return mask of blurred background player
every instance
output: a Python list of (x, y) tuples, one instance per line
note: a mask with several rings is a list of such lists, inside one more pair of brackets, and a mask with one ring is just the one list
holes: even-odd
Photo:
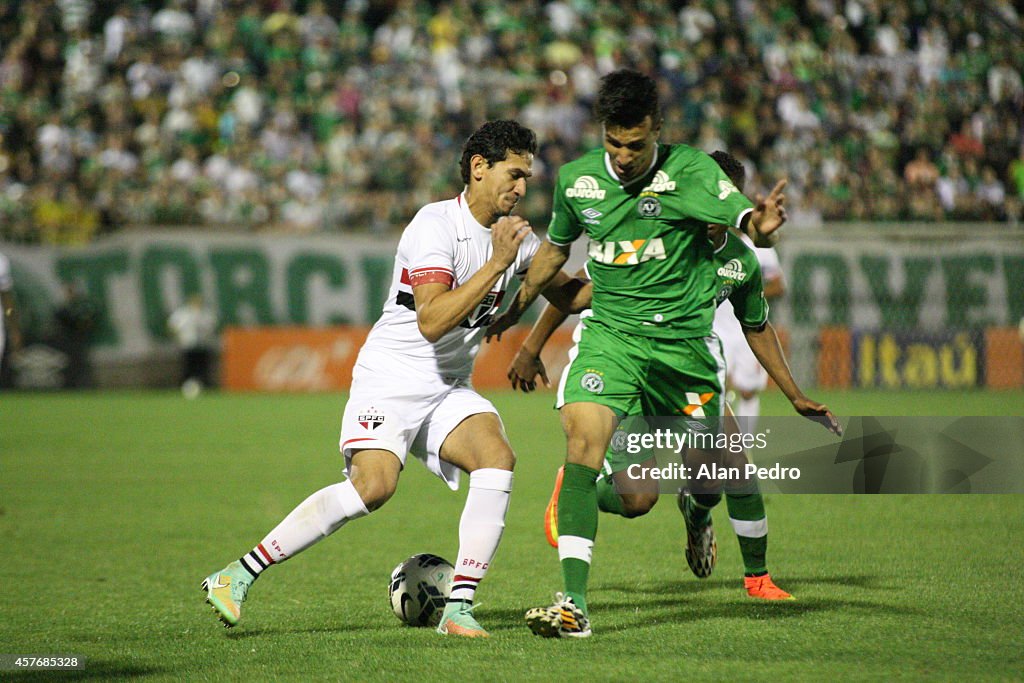
[[(460, 164), (465, 190), (456, 198), (426, 205), (415, 215), (399, 242), (390, 292), (382, 314), (360, 350), (342, 423), (340, 443), (349, 479), (316, 492), (303, 502), (246, 555), (203, 580), (208, 600), (226, 626), (235, 626), (251, 583), (266, 569), (297, 554), (354, 520), (382, 506), (393, 494), (410, 451), (453, 489), (458, 488), (459, 470), (470, 473), (469, 491), (459, 526), (460, 543), (451, 593), (438, 628), (439, 633), (469, 637), (488, 637), (472, 613), (475, 591), (490, 565), (502, 535), (513, 479), (514, 455), (494, 406), (471, 387), (470, 378), (481, 339), (512, 278), (525, 273), (540, 243), (523, 217), (510, 215), (526, 192), (537, 144), (534, 132), (512, 120), (486, 122), (465, 143)], [(562, 273), (545, 295), (571, 281)]]
[(216, 317), (210, 309), (204, 306), (202, 295), (197, 293), (190, 296), (185, 304), (174, 311), (168, 318), (168, 328), (181, 352), (182, 371), (181, 388), (183, 394), (188, 398), (195, 398), (203, 388), (211, 386), (211, 371), (217, 323)]
[[(826, 406), (806, 398), (795, 384), (773, 330), (767, 320), (768, 309), (758, 262), (748, 243), (722, 225), (708, 225), (708, 236), (714, 247), (716, 277), (715, 304), (733, 301), (746, 326), (740, 331), (748, 348), (754, 346), (799, 413), (817, 415), (824, 413), (835, 429), (834, 419)], [(744, 564), (744, 584), (749, 596), (764, 599), (788, 599), (792, 596), (775, 585), (766, 569), (767, 523), (763, 499), (755, 481), (734, 483), (726, 492), (730, 521), (739, 541)], [(633, 457), (609, 447), (597, 485), (599, 510), (631, 518), (647, 514), (659, 500), (656, 482), (644, 490), (626, 476), (627, 469), (634, 463), (652, 464), (644, 453)], [(721, 500), (721, 493), (711, 492), (679, 498), (688, 533), (686, 560), (697, 578), (709, 577), (716, 565), (717, 547), (709, 511)], [(535, 388), (537, 376), (549, 384), (540, 353), (551, 335), (566, 319), (566, 314), (549, 305), (545, 308), (521, 346), (508, 372), (513, 387), (528, 392)], [(564, 468), (560, 468), (551, 500), (545, 512), (545, 532), (549, 543), (558, 548), (557, 508)], [(745, 184), (745, 173), (742, 165), (729, 154), (719, 151), (711, 155), (741, 192)], [(578, 343), (584, 319), (590, 317), (591, 310), (582, 311), (573, 339)], [(727, 429), (738, 430), (734, 419), (726, 419)], [(588, 278), (585, 267), (576, 277)], [(744, 455), (742, 463), (725, 463), (742, 466), (747, 461)]]
[(90, 355), (90, 348), (96, 326), (97, 312), (96, 308), (76, 282), (67, 282), (64, 287), (64, 299), (53, 315), (57, 329), (57, 345), (66, 354), (67, 364), (65, 370), (64, 384), (66, 388), (77, 389), (91, 388), (94, 384), (94, 380)]
[(13, 353), (20, 349), (21, 343), (21, 333), (18, 319), (17, 308), (13, 288), (13, 280), (9, 260), (4, 254), (0, 253), (0, 365), (2, 365), (6, 353)]

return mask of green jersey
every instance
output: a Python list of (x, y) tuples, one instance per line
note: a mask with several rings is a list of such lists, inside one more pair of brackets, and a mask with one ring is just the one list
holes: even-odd
[(737, 236), (727, 230), (724, 245), (714, 253), (714, 266), (716, 277), (715, 305), (717, 306), (727, 299), (732, 305), (736, 319), (745, 327), (760, 327), (768, 320), (768, 306), (764, 294), (761, 267), (755, 252)]
[(607, 161), (603, 148), (592, 151), (560, 168), (547, 238), (556, 245), (568, 245), (585, 231), (590, 241), (588, 269), (594, 285), (593, 308), (595, 319), (620, 331), (656, 338), (695, 338), (710, 334), (714, 310), (715, 281), (712, 246), (706, 235), (708, 223), (738, 226), (742, 217), (752, 206), (709, 155), (685, 145), (660, 144), (647, 173), (624, 187)]

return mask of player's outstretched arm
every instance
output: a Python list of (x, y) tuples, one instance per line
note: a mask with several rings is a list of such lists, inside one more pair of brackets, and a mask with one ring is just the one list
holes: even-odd
[(546, 388), (551, 386), (546, 373), (546, 369), (540, 356), (542, 348), (552, 333), (568, 316), (553, 306), (547, 305), (531, 331), (530, 335), (523, 343), (509, 367), (507, 374), (513, 390), (519, 389), (526, 393), (531, 392), (535, 390), (538, 375)]
[(527, 394), (535, 389), (538, 374), (546, 387), (551, 387), (546, 373), (546, 369), (540, 357), (543, 348), (556, 329), (567, 319), (568, 315), (549, 303), (544, 309), (521, 346), (509, 367), (507, 374), (513, 389), (520, 389)]
[[(550, 387), (550, 383), (546, 374), (546, 369), (540, 357), (542, 350), (554, 332), (567, 318), (570, 314), (550, 304), (545, 306), (541, 314), (521, 346), (509, 367), (507, 374), (514, 390), (518, 388), (527, 393), (536, 389), (536, 379), (539, 374), (545, 386)], [(581, 268), (576, 274), (574, 281), (583, 284), (576, 293), (569, 311), (578, 312), (590, 307), (593, 288), (592, 284), (587, 278), (586, 270)], [(545, 296), (549, 298), (545, 289)]]
[(577, 313), (590, 306), (590, 302), (592, 289), (588, 280), (582, 277), (573, 277), (560, 270), (540, 294), (551, 304), (565, 314)]
[(492, 227), (492, 257), (482, 268), (471, 276), (467, 281), (452, 290), (447, 284), (433, 283), (413, 286), (413, 294), (415, 299), (418, 328), (426, 340), (432, 343), (437, 341), (467, 318), (491, 290), (496, 281), (515, 261), (520, 244), (532, 230), (528, 223), (520, 216), (506, 216), (499, 219)]
[(795, 381), (784, 355), (775, 330), (771, 323), (767, 322), (760, 328), (744, 328), (744, 333), (747, 343), (760, 363), (790, 401), (796, 411), (800, 414), (820, 422), (828, 429), (838, 435), (842, 435), (842, 430), (837, 420), (826, 405), (812, 400), (804, 395)]
[(501, 334), (507, 329), (518, 322), (522, 315), (554, 278), (569, 257), (570, 245), (560, 246), (544, 241), (534, 257), (523, 281), (508, 309), (494, 321), (487, 331), (486, 338), (496, 336), (500, 340)]

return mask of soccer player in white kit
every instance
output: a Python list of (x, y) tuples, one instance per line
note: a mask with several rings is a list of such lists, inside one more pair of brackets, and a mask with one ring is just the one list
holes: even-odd
[[(754, 355), (733, 310), (732, 304), (726, 299), (716, 308), (713, 330), (722, 343), (726, 364), (726, 388), (735, 393), (736, 398), (729, 403), (734, 406), (738, 424), (743, 431), (750, 433), (755, 431), (757, 419), (760, 413), (760, 394), (767, 386), (768, 374)], [(785, 286), (778, 255), (773, 248), (757, 248), (747, 234), (740, 234), (742, 241), (754, 251), (761, 268), (765, 298), (770, 301), (783, 295)]]
[[(319, 490), (304, 501), (248, 553), (202, 582), (208, 600), (226, 626), (236, 625), (250, 585), (264, 570), (293, 556), (341, 528), (346, 522), (363, 516), (383, 505), (393, 494), (409, 452), (455, 490), (461, 469), (469, 473), (469, 490), (459, 528), (460, 543), (451, 593), (438, 629), (439, 633), (472, 637), (488, 636), (471, 612), (475, 590), (488, 569), (501, 538), (513, 480), (514, 455), (494, 406), (471, 387), (470, 376), (483, 334), (513, 277), (525, 273), (540, 243), (523, 217), (509, 215), (525, 192), (536, 148), (535, 133), (513, 121), (492, 121), (473, 132), (462, 150), (461, 169), (465, 190), (458, 197), (424, 206), (403, 232), (397, 251), (392, 285), (382, 315), (372, 329), (356, 360), (350, 396), (343, 415), (340, 443), (349, 479)], [(572, 279), (563, 273), (546, 293), (551, 301), (567, 307), (566, 299), (558, 295)]]

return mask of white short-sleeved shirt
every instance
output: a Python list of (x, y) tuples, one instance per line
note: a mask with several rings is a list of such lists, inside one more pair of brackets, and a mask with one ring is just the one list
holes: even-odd
[(168, 325), (173, 333), (180, 348), (185, 349), (199, 349), (213, 345), (216, 328), (216, 319), (212, 312), (204, 308), (185, 305), (174, 311), (169, 318)]
[(449, 284), (453, 289), (470, 279), (492, 257), (491, 230), (479, 224), (471, 213), (464, 193), (456, 198), (426, 205), (414, 217), (403, 233), (398, 246), (391, 286), (381, 316), (372, 329), (357, 359), (355, 373), (381, 373), (399, 375), (409, 372), (458, 379), (469, 379), (486, 328), (500, 306), (512, 278), (524, 275), (540, 245), (539, 239), (531, 233), (521, 244), (515, 261), (497, 281), (491, 291), (465, 321), (432, 344), (423, 337), (417, 324), (412, 286), (437, 282)]

